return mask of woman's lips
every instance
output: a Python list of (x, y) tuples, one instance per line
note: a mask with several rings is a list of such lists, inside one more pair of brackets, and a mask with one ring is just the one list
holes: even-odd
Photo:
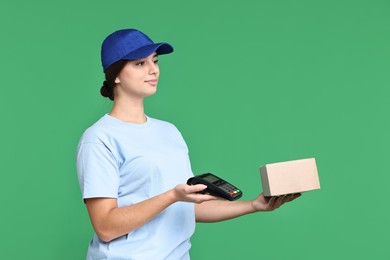
[(150, 80), (146, 80), (145, 82), (153, 86), (156, 86), (158, 82), (158, 80), (157, 79), (154, 79)]

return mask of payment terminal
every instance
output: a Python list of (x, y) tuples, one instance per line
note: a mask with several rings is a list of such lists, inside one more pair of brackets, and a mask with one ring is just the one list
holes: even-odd
[(187, 184), (189, 185), (202, 184), (207, 185), (207, 188), (201, 193), (207, 193), (211, 195), (217, 196), (231, 201), (239, 199), (242, 195), (242, 191), (233, 185), (222, 179), (210, 173), (205, 173), (188, 179)]

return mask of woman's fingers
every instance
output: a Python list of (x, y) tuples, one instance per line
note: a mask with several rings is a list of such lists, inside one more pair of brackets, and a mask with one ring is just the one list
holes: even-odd
[(198, 184), (194, 185), (186, 185), (184, 189), (185, 189), (185, 192), (189, 194), (196, 193), (200, 192), (206, 189), (207, 187), (206, 185), (202, 184)]
[(282, 206), (284, 203), (292, 201), (301, 196), (300, 192), (296, 194), (290, 194), (278, 196), (274, 196), (269, 199), (268, 201), (268, 205), (267, 205), (269, 210), (273, 210), (278, 208)]
[(175, 190), (179, 201), (184, 201), (197, 203), (201, 203), (205, 201), (217, 199), (217, 197), (207, 194), (202, 194), (201, 192), (205, 190), (208, 186), (201, 184), (193, 185), (181, 184), (177, 186), (176, 186)]

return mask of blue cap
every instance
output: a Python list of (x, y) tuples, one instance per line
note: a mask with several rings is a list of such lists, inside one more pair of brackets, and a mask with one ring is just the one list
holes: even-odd
[(173, 52), (173, 47), (169, 44), (165, 42), (158, 43), (154, 43), (149, 37), (140, 31), (135, 29), (122, 29), (114, 32), (105, 38), (102, 44), (101, 51), (101, 57), (103, 69), (104, 72), (111, 65), (120, 60), (135, 60), (144, 58), (155, 52), (159, 55), (166, 54)]

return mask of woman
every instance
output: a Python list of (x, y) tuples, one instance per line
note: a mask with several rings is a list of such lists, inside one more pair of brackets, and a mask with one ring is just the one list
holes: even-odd
[(113, 107), (110, 113), (105, 115), (84, 133), (79, 144), (77, 154), (77, 164), (78, 176), (83, 198), (87, 208), (95, 233), (88, 249), (87, 259), (189, 259), (190, 238), (194, 231), (196, 221), (205, 222), (215, 222), (229, 219), (253, 212), (274, 210), (283, 204), (296, 198), (299, 194), (266, 200), (262, 194), (253, 201), (224, 201), (210, 195), (198, 193), (207, 187), (201, 184), (192, 186), (186, 185), (186, 180), (192, 176), (187, 146), (180, 133), (172, 124), (146, 116), (144, 112), (144, 99), (156, 92), (159, 76), (158, 55), (171, 53), (173, 49), (169, 43), (155, 43), (147, 36), (138, 30), (126, 29), (114, 32), (105, 39), (102, 45), (101, 56), (105, 79), (100, 94), (113, 100)]

